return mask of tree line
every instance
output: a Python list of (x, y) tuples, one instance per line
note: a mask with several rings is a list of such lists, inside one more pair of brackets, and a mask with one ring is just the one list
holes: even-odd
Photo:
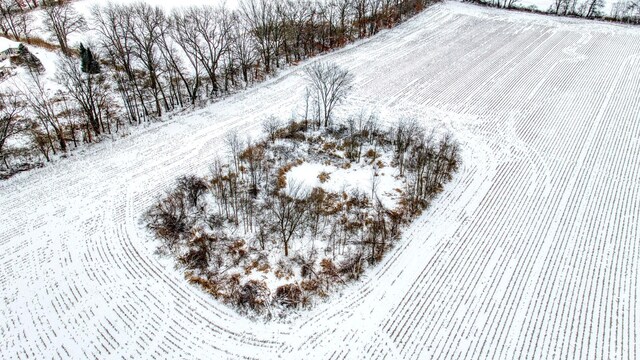
[[(541, 12), (549, 13), (562, 16), (582, 17), (591, 19), (598, 18), (615, 21), (640, 24), (640, 0), (628, 0), (618, 1), (613, 3), (609, 15), (605, 11), (606, 4), (605, 0), (554, 0), (549, 9), (541, 9)], [(468, 1), (497, 7), (511, 9), (520, 8), (519, 4), (519, 0), (468, 0)]]
[[(69, 1), (47, 0), (38, 3), (19, 0), (0, 0), (0, 31), (5, 35), (28, 43), (35, 40), (31, 26), (36, 4), (42, 13), (51, 41), (63, 55), (57, 67), (55, 79), (61, 89), (55, 92), (48, 91), (43, 71), (30, 71), (31, 80), (16, 93), (1, 95), (10, 98), (18, 97), (19, 101), (5, 103), (16, 105), (19, 114), (2, 121), (21, 122), (22, 126), (11, 126), (26, 133), (39, 158), (50, 159), (52, 154), (63, 154), (80, 144), (98, 141), (103, 137), (126, 131), (128, 127), (161, 118), (165, 113), (194, 106), (244, 88), (262, 80), (284, 66), (295, 65), (300, 61), (376, 33), (382, 29), (391, 27), (429, 5), (432, 0), (306, 0), (300, 1), (242, 0), (235, 11), (222, 6), (189, 6), (169, 11), (144, 3), (96, 5), (92, 8), (89, 18), (85, 18), (75, 10)], [(69, 41), (73, 34), (89, 30), (96, 36), (89, 42), (77, 47)], [(6, 168), (10, 158), (26, 158), (20, 154), (0, 148), (0, 155)]]

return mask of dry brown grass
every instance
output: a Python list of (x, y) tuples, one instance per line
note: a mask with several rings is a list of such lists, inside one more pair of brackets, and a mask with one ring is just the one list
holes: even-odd
[(277, 191), (281, 190), (285, 188), (287, 184), (286, 179), (286, 174), (294, 167), (302, 164), (304, 161), (300, 159), (297, 160), (289, 163), (288, 163), (278, 169), (277, 174), (276, 189)]
[(320, 183), (324, 183), (328, 181), (330, 178), (330, 174), (325, 171), (323, 171), (317, 176), (320, 182)]
[(14, 41), (23, 43), (32, 46), (44, 49), (50, 51), (55, 51), (60, 49), (60, 46), (49, 42), (37, 36), (33, 37), (25, 38), (17, 38), (13, 36), (8, 36), (9, 39)]

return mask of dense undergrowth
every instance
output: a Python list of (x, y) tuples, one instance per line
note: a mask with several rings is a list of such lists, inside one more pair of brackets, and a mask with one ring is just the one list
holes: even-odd
[(310, 306), (316, 298), (325, 297), (338, 287), (360, 278), (366, 268), (378, 262), (400, 237), (403, 228), (419, 215), (459, 167), (459, 149), (451, 135), (426, 130), (413, 120), (404, 120), (387, 129), (380, 126), (375, 116), (355, 116), (342, 124), (323, 128), (315, 121), (292, 122), (280, 127), (273, 118), (265, 122), (266, 140), (242, 143), (236, 133), (226, 135), (229, 152), (228, 161), (218, 160), (211, 164), (209, 176), (181, 176), (175, 188), (153, 205), (146, 215), (147, 226), (161, 242), (160, 250), (174, 257), (178, 266), (184, 269), (186, 278), (220, 300), (251, 314), (284, 315), (289, 309)]

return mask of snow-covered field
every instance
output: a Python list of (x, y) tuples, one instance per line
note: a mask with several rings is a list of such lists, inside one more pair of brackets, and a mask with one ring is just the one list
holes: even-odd
[(51, 166), (18, 175), (0, 185), (0, 358), (241, 358), (407, 358), (513, 359), (518, 358), (639, 358), (640, 352), (638, 305), (640, 259), (640, 28), (522, 14), (447, 2), (434, 7), (397, 28), (325, 57), (354, 71), (356, 86), (343, 113), (377, 107), (381, 118), (409, 115), (451, 128), (463, 147), (463, 167), (430, 209), (408, 229), (398, 246), (361, 282), (353, 284), (329, 300), (284, 322), (253, 323), (183, 280), (182, 272), (152, 252), (156, 245), (140, 225), (140, 215), (177, 175), (205, 172), (213, 156), (223, 149), (222, 137), (229, 128), (257, 136), (262, 118), (273, 113), (286, 117), (293, 113), (304, 92), (302, 70), (295, 68), (247, 92), (229, 98), (206, 109), (114, 142), (101, 144)]

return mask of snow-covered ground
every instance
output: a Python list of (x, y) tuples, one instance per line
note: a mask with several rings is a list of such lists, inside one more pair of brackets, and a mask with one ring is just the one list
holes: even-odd
[[(346, 168), (314, 162), (305, 162), (292, 168), (287, 174), (287, 182), (301, 185), (305, 192), (317, 187), (329, 192), (340, 194), (356, 191), (371, 197), (373, 189), (382, 204), (388, 209), (394, 209), (398, 207), (401, 191), (397, 191), (405, 188), (404, 181), (400, 178), (398, 168), (385, 166), (391, 163), (391, 152), (383, 153), (380, 160), (384, 165), (379, 169), (371, 164), (369, 159), (357, 163), (352, 167)], [(320, 180), (322, 174), (328, 177), (324, 182)]]
[(103, 143), (50, 166), (18, 175), (0, 185), (0, 357), (5, 358), (240, 358), (422, 358), (506, 359), (523, 358), (638, 358), (640, 354), (638, 303), (640, 254), (640, 28), (503, 11), (455, 3), (439, 4), (399, 27), (324, 57), (352, 70), (357, 84), (342, 113), (377, 107), (381, 118), (411, 116), (450, 128), (463, 145), (463, 167), (430, 209), (409, 228), (396, 248), (360, 282), (285, 323), (252, 322), (185, 281), (182, 272), (154, 253), (155, 243), (140, 225), (140, 215), (178, 175), (206, 172), (209, 163), (223, 147), (225, 131), (232, 129), (257, 137), (261, 119), (273, 113), (285, 117), (295, 111), (304, 91), (302, 69), (294, 68), (275, 79), (195, 113), (111, 143)]
[[(41, 62), (44, 68), (43, 76), (45, 88), (53, 92), (61, 87), (55, 81), (56, 70), (61, 54), (55, 51), (51, 51), (38, 47), (32, 46), (28, 44), (24, 44)], [(12, 68), (11, 76), (6, 77), (0, 81), (0, 90), (14, 91), (18, 89), (27, 88), (31, 83), (31, 79), (27, 69), (21, 66), (16, 67), (11, 66), (10, 59), (8, 58), (0, 63), (0, 67)], [(10, 48), (17, 48), (20, 43), (8, 39), (0, 36), (0, 52)]]

